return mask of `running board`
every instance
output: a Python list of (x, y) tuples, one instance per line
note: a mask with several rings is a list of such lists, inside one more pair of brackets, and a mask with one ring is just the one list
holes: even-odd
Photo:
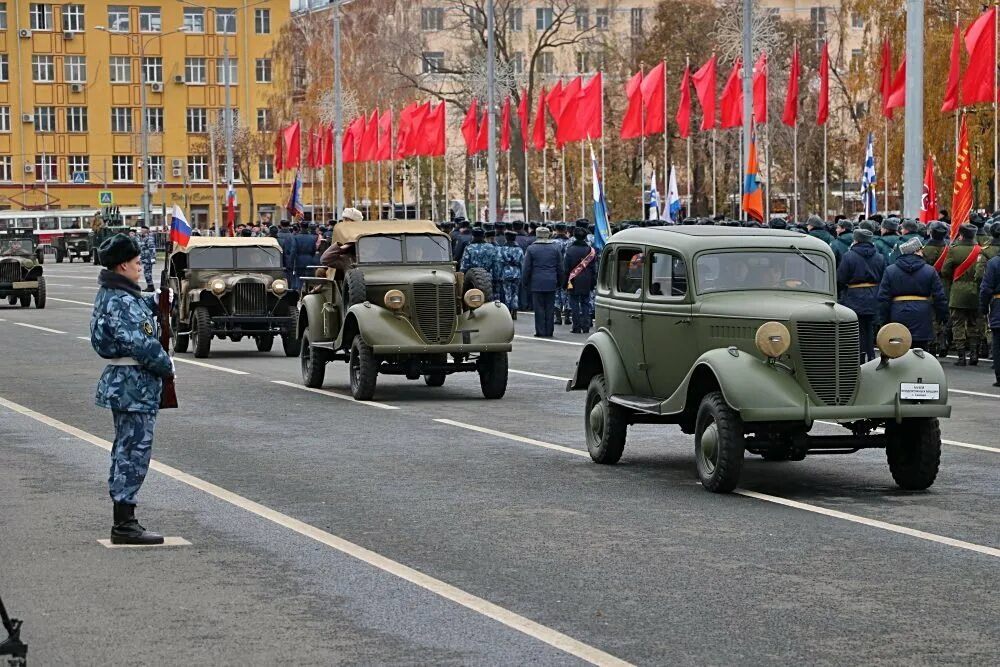
[(612, 403), (639, 412), (656, 415), (661, 415), (660, 408), (662, 402), (660, 399), (640, 396), (626, 395), (611, 395), (608, 400)]

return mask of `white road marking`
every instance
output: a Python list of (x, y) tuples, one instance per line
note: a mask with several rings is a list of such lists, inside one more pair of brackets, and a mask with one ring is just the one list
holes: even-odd
[(91, 342), (91, 338), (89, 337), (79, 336), (75, 337), (79, 340), (82, 340), (87, 342)]
[(435, 419), (436, 422), (486, 434), (518, 442), (573, 455), (582, 457), (589, 458), (589, 454), (587, 451), (575, 449), (538, 440), (499, 431), (479, 426), (456, 421), (448, 419)]
[[(356, 544), (175, 468), (154, 460), (150, 464), (151, 469), (241, 509), (336, 550), (380, 570), (495, 621), (593, 665), (616, 667), (627, 667), (631, 664), (614, 656), (449, 584)], [(0, 397), (0, 405), (108, 451), (111, 450), (112, 443), (75, 427)]]
[(210, 369), (237, 375), (250, 375), (250, 373), (238, 370), (227, 368), (206, 363), (183, 358), (178, 356), (174, 356), (173, 359), (177, 362), (188, 364)]
[(66, 284), (49, 282), (46, 282), (47, 287), (51, 286), (67, 288), (74, 289), (84, 289), (88, 290), (95, 291), (100, 288), (99, 287)]
[(311, 388), (285, 381), (278, 381), (272, 380), (273, 383), (326, 396), (355, 403), (362, 405), (388, 410), (398, 410), (399, 407), (373, 401), (358, 401), (351, 396), (321, 389), (317, 389)]
[(59, 334), (66, 334), (67, 332), (31, 324), (19, 322), (14, 322), (15, 326), (19, 326), (34, 329), (50, 333)]
[[(942, 444), (953, 446), (992, 452), (996, 453), (1000, 453), (1000, 448), (991, 447), (969, 443), (944, 439), (942, 439)], [(842, 425), (835, 422), (817, 420), (816, 423), (841, 427)], [(879, 433), (884, 433), (884, 429), (878, 428), (873, 431)]]
[(993, 398), (1000, 399), (1000, 394), (997, 394), (982, 392), (949, 388), (948, 391), (949, 393), (953, 393), (983, 397)]
[(510, 369), (509, 372), (511, 373), (554, 380), (564, 382), (572, 379), (558, 376), (526, 371)]
[(586, 344), (584, 343), (575, 342), (551, 338), (540, 338), (532, 336), (516, 335), (513, 337), (515, 338), (535, 342), (551, 343), (578, 346), (583, 346)]
[(47, 299), (51, 301), (68, 303), (77, 304), (85, 306), (93, 307), (93, 303), (84, 302), (73, 300), (52, 297), (48, 295)]
[(110, 539), (100, 539), (96, 541), (106, 548), (112, 549), (127, 548), (156, 548), (178, 546), (191, 546), (191, 542), (181, 537), (164, 537), (164, 542), (159, 545), (122, 545), (112, 544)]

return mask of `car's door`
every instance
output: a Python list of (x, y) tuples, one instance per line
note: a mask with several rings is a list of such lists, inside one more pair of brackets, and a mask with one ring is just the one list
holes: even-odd
[(599, 326), (606, 325), (616, 343), (635, 395), (650, 396), (650, 390), (643, 357), (643, 345), (642, 276), (644, 269), (644, 247), (636, 245), (616, 246), (607, 261), (611, 261), (612, 265), (608, 267), (610, 287), (607, 303), (606, 322), (598, 322)]
[(699, 353), (698, 344), (693, 333), (692, 320), (692, 309), (687, 265), (679, 253), (666, 249), (650, 249), (646, 253), (646, 280), (643, 291), (645, 300), (642, 311), (643, 349), (647, 376), (653, 396), (664, 399), (672, 395), (689, 370)]

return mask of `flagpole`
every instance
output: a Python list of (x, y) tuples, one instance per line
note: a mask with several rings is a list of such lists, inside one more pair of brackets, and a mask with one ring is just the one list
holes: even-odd
[[(959, 148), (958, 144), (959, 142), (959, 131), (961, 107), (961, 104), (956, 104), (955, 113), (955, 148), (954, 152), (956, 165), (958, 160)], [(955, 20), (956, 26), (960, 26), (960, 15), (958, 10), (955, 11)], [(960, 92), (955, 94), (960, 95)]]
[(664, 75), (663, 92), (664, 106), (663, 104), (664, 122), (664, 131), (663, 135), (664, 151), (663, 173), (665, 181), (665, 197), (669, 199), (669, 169), (668, 165), (669, 153), (669, 132), (667, 102), (667, 86), (666, 63), (665, 59), (662, 60)]
[(689, 131), (686, 143), (687, 173), (687, 187), (688, 205), (687, 212), (689, 216), (691, 215), (693, 206), (692, 191), (692, 182), (693, 178), (692, 169), (692, 141)]
[(716, 138), (717, 130), (714, 126), (712, 129), (712, 147), (711, 151), (712, 155), (712, 215), (713, 217), (717, 215), (717, 169), (716, 146)]
[(889, 206), (889, 184), (888, 161), (888, 148), (889, 142), (888, 133), (889, 131), (888, 118), (884, 118), (884, 152), (883, 169), (885, 186), (884, 189), (884, 204), (883, 209), (886, 214), (888, 214)]
[(766, 182), (765, 215), (764, 225), (770, 221), (771, 165), (770, 140), (769, 117), (765, 125), (764, 147), (765, 155)]
[(326, 200), (325, 177), (325, 169), (321, 167), (320, 171), (321, 177), (321, 218), (320, 222), (325, 224), (326, 216)]
[[(524, 185), (522, 189), (522, 199), (523, 217), (525, 222), (528, 220), (529, 198), (528, 194), (529, 190), (529, 172), (528, 149), (528, 143), (526, 140), (523, 144), (524, 166)], [(528, 120), (530, 117), (530, 112), (526, 112), (523, 123), (530, 127)], [(526, 104), (530, 103), (530, 97)], [(529, 134), (525, 130), (524, 135)]]
[(562, 207), (559, 219), (561, 221), (565, 221), (567, 209), (566, 190), (566, 156), (565, 145), (562, 146), (561, 153), (561, 168), (562, 190)]
[[(745, 185), (745, 179), (742, 177), (745, 166), (749, 164), (748, 153), (749, 142), (746, 141), (745, 133), (740, 131), (740, 151), (735, 172), (738, 180), (739, 206), (739, 219), (744, 222), (748, 219), (742, 205)], [(745, 155), (747, 163), (741, 164)]]
[(602, 188), (605, 181), (605, 133), (604, 129), (605, 113), (605, 107), (603, 91), (603, 77), (602, 79), (601, 110), (601, 177)]
[(581, 218), (586, 218), (586, 190), (585, 161), (584, 145), (582, 141), (580, 142), (581, 164)]
[(510, 167), (511, 149), (506, 150), (506, 216), (509, 221), (511, 215), (511, 211), (510, 207), (511, 203), (511, 171)]
[[(998, 201), (1000, 201), (1000, 117), (998, 117), (998, 106), (997, 101), (998, 87), (1000, 87), (1000, 82), (997, 69), (994, 66), (994, 102), (993, 106), (994, 116), (994, 194), (993, 205), (994, 211), (998, 206)], [(994, 35), (997, 35), (998, 22), (1000, 22), (1000, 9), (994, 1), (995, 14), (994, 12)], [(994, 61), (996, 64), (1000, 45), (995, 38), (995, 57)]]
[(450, 221), (451, 219), (450, 194), (449, 196), (450, 188), (449, 172), (447, 158), (447, 148), (444, 155), (442, 156), (443, 162), (442, 166), (444, 175), (444, 200), (445, 210), (443, 214), (445, 221)]
[(474, 222), (478, 223), (480, 214), (480, 202), (479, 179), (478, 175), (479, 159), (478, 153), (474, 155), (473, 162), (474, 184), (476, 210)]
[(823, 142), (823, 192), (823, 209), (822, 218), (826, 221), (828, 213), (828, 123), (824, 121)]
[(799, 218), (799, 192), (798, 169), (798, 130), (797, 113), (793, 127), (793, 222), (798, 222)]
[(371, 219), (371, 199), (369, 177), (369, 164), (367, 161), (365, 164), (365, 197), (368, 202), (368, 218)]
[(357, 190), (357, 162), (353, 160), (352, 165), (352, 179), (353, 183), (352, 187), (352, 191), (353, 198), (352, 205), (357, 203), (358, 199)]
[[(542, 148), (543, 166), (542, 174), (543, 176), (543, 203), (547, 204), (548, 197), (547, 182), (547, 145)], [(542, 221), (544, 222), (546, 217), (545, 212), (541, 210), (541, 204), (540, 207), (540, 212), (542, 215)]]
[(436, 197), (436, 191), (434, 173), (434, 160), (433, 156), (429, 156), (430, 172), (431, 203), (431, 220), (437, 222)]
[(421, 161), (419, 156), (416, 156), (416, 219), (421, 219)]

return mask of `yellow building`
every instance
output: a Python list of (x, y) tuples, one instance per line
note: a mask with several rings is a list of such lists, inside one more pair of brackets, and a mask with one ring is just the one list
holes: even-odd
[[(98, 209), (100, 191), (111, 191), (114, 206), (140, 206), (142, 198), (144, 165), (150, 178), (154, 209), (177, 204), (186, 210), (192, 223), (204, 227), (214, 222), (215, 206), (225, 195), (224, 155), (216, 156), (215, 184), (208, 146), (209, 131), (221, 126), (220, 115), (225, 103), (225, 49), (230, 56), (231, 100), (238, 123), (253, 131), (270, 129), (267, 105), (272, 76), (270, 51), (278, 30), (289, 17), (288, 0), (209, 0), (211, 5), (173, 0), (136, 2), (93, 0), (67, 3), (0, 1), (0, 209)], [(283, 198), (269, 154), (251, 164), (256, 213), (272, 210)], [(143, 95), (150, 132), (147, 163), (143, 165), (141, 133)], [(256, 219), (249, 209), (246, 189), (237, 175), (237, 195), (243, 220)]]

